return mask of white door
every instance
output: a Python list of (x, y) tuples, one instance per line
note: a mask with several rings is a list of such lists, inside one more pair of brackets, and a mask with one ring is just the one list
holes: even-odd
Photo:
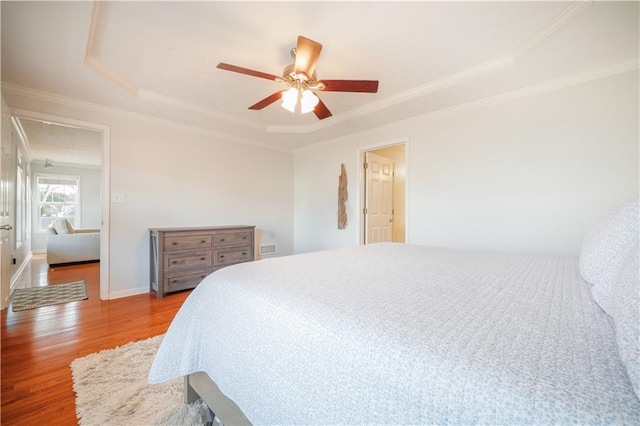
[(2, 99), (2, 119), (0, 127), (1, 142), (0, 143), (0, 306), (1, 310), (7, 307), (9, 303), (10, 291), (10, 272), (11, 268), (10, 261), (9, 232), (12, 228), (10, 224), (9, 205), (9, 180), (11, 153), (11, 130), (10, 113), (7, 106)]
[(365, 209), (364, 213), (365, 233), (365, 244), (379, 242), (393, 242), (393, 162), (389, 158), (369, 152), (365, 152)]

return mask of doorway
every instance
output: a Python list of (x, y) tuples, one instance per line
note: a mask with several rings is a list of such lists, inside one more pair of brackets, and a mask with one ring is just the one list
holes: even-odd
[[(109, 127), (88, 122), (17, 109), (12, 109), (11, 114), (19, 120), (43, 123), (54, 128), (64, 128), (72, 132), (74, 128), (79, 132), (88, 132), (97, 134), (99, 147), (100, 165), (95, 190), (98, 194), (91, 194), (91, 196), (97, 195), (96, 200), (99, 207), (94, 204), (93, 208), (97, 208), (97, 212), (92, 212), (93, 220), (97, 226), (91, 226), (100, 228), (100, 298), (104, 300), (109, 299), (109, 216), (110, 212), (109, 205), (109, 172), (110, 167), (109, 144), (110, 136)], [(59, 172), (72, 165), (59, 162), (58, 166)], [(55, 161), (50, 162), (54, 164), (54, 168), (47, 168), (46, 172), (55, 171)], [(65, 149), (73, 148), (73, 144), (69, 141)], [(34, 157), (34, 169), (38, 168), (37, 161)], [(43, 163), (42, 167), (51, 167)], [(77, 149), (82, 150), (78, 145)]]
[(378, 242), (407, 242), (407, 162), (406, 141), (372, 147), (361, 150), (359, 156), (361, 167), (361, 208), (360, 213), (361, 221), (360, 244), (366, 244)]

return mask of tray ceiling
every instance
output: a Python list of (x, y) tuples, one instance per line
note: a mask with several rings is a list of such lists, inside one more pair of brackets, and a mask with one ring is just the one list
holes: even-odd
[[(494, 100), (533, 93), (638, 68), (638, 2), (353, 2), (100, 2), (98, 6), (91, 2), (2, 2), (2, 91), (37, 91), (196, 127), (230, 140), (264, 145), (281, 150), (294, 150), (335, 137), (428, 114), (437, 114)], [(291, 62), (289, 52), (300, 34), (324, 44), (317, 68), (319, 79), (373, 79), (381, 81), (377, 94), (319, 93), (334, 116), (320, 122), (313, 114), (291, 114), (276, 103), (260, 111), (247, 110), (250, 105), (282, 88), (278, 83), (215, 69), (218, 62), (225, 62), (277, 75)]]

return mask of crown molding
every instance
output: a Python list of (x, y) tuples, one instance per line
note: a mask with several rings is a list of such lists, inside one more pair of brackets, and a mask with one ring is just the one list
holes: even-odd
[(28, 162), (30, 162), (33, 157), (32, 152), (28, 138), (24, 130), (21, 122), (18, 117), (11, 117), (11, 122), (17, 135), (24, 150)]
[(195, 104), (184, 101), (174, 98), (162, 95), (149, 91), (141, 89), (138, 93), (139, 98), (145, 99), (175, 107), (206, 115), (245, 126), (254, 129), (264, 131), (265, 127), (252, 121), (237, 118), (237, 117)]
[(98, 42), (99, 34), (98, 29), (98, 24), (100, 17), (100, 12), (102, 5), (102, 1), (94, 1), (92, 13), (92, 17), (90, 25), (86, 51), (85, 52), (85, 62), (88, 66), (104, 76), (106, 78), (112, 81), (128, 92), (137, 96), (139, 89), (134, 85), (105, 66), (94, 54), (95, 46)]
[(494, 105), (506, 102), (568, 87), (587, 82), (638, 69), (640, 65), (640, 60), (636, 57), (635, 59), (616, 64), (610, 65), (560, 78), (514, 90), (500, 94), (461, 104), (435, 111), (405, 120), (410, 121), (423, 118), (435, 118)]
[(532, 35), (511, 53), (499, 58), (439, 79), (364, 106), (333, 118), (330, 122), (321, 122), (306, 126), (268, 126), (266, 131), (276, 133), (311, 133), (371, 113), (384, 109), (439, 91), (473, 80), (485, 75), (503, 70), (517, 65), (519, 60), (558, 30), (564, 27), (567, 23), (590, 7), (593, 0), (577, 0)]
[(567, 87), (631, 71), (640, 69), (640, 57), (616, 64), (605, 66), (542, 83), (537, 84), (492, 96), (419, 115), (385, 125), (326, 140), (294, 150), (294, 153), (308, 151), (337, 142), (347, 136), (354, 136), (372, 134), (376, 134), (383, 130), (387, 130), (413, 122), (426, 119), (433, 119), (499, 104), (526, 97)]
[(94, 2), (85, 56), (85, 63), (90, 67), (128, 92), (139, 98), (202, 114), (243, 125), (255, 129), (264, 130), (264, 126), (260, 125), (248, 120), (240, 119), (232, 115), (199, 105), (163, 95), (138, 87), (118, 74), (102, 62), (97, 56), (95, 47), (98, 43), (101, 34), (98, 29), (102, 17), (101, 10), (103, 1), (95, 0)]
[(289, 150), (273, 147), (261, 142), (246, 138), (242, 138), (221, 132), (211, 130), (196, 126), (192, 126), (160, 118), (85, 101), (35, 89), (28, 88), (10, 83), (2, 82), (1, 84), (2, 90), (8, 92), (38, 100), (85, 110), (133, 120), (150, 124), (168, 127), (184, 131), (188, 131), (212, 137), (229, 142), (239, 143), (282, 152), (290, 152)]
[(432, 93), (449, 88), (474, 79), (486, 74), (507, 68), (515, 65), (516, 63), (512, 56), (508, 55), (496, 60), (490, 61), (475, 67), (433, 81), (426, 84), (371, 103), (351, 111), (332, 118), (331, 122), (320, 122), (306, 126), (278, 126), (272, 125), (267, 127), (267, 132), (280, 133), (310, 133), (371, 113), (397, 105), (426, 95)]
[[(517, 65), (519, 60), (561, 28), (592, 5), (593, 0), (576, 0), (548, 23), (533, 34), (511, 53), (502, 57), (444, 77), (417, 87), (368, 104), (348, 112), (333, 117), (328, 121), (322, 121), (309, 125), (266, 125), (266, 131), (270, 133), (308, 134), (384, 109), (439, 91), (476, 79), (484, 75), (500, 71)], [(100, 11), (102, 1), (95, 0), (87, 45), (85, 61), (89, 66), (127, 91), (141, 98), (225, 120), (263, 131), (264, 126), (210, 108), (162, 95), (136, 87), (103, 64), (95, 54), (95, 46), (100, 35), (98, 28), (101, 16)]]
[[(274, 125), (264, 126), (209, 108), (142, 89), (129, 82), (104, 65), (94, 53), (100, 39), (101, 2), (95, 0), (88, 39), (85, 60), (87, 65), (128, 92), (142, 99), (217, 118), (223, 121), (236, 123), (255, 130), (265, 130), (269, 133), (308, 134), (430, 94), (468, 82), (483, 76), (516, 66), (522, 58), (592, 5), (593, 0), (576, 0), (548, 23), (533, 34), (510, 54), (444, 77), (380, 100), (368, 104), (356, 109), (310, 125), (300, 125), (288, 126)], [(193, 132), (235, 143), (240, 143), (283, 152), (292, 151), (273, 147), (258, 141), (200, 127), (106, 106), (7, 83), (2, 83), (3, 90), (11, 91), (29, 97), (54, 103), (126, 118), (155, 125), (160, 125)], [(437, 117), (477, 108), (527, 96), (638, 68), (638, 59), (605, 67), (474, 101), (442, 109), (376, 128), (380, 129), (427, 117)], [(295, 151), (310, 149), (318, 143)]]
[(579, 15), (592, 6), (594, 0), (579, 0), (575, 1), (558, 15), (531, 36), (523, 43), (511, 53), (514, 61), (518, 61), (536, 47), (557, 31), (564, 27), (567, 23)]
[(101, 74), (108, 79), (112, 81), (134, 96), (138, 96), (139, 92), (138, 88), (129, 82), (112, 71), (99, 61), (96, 57), (92, 56), (85, 56), (85, 62), (88, 66)]

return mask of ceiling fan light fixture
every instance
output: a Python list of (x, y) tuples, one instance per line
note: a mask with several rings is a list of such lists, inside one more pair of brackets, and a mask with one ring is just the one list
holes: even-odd
[(307, 89), (302, 92), (301, 101), (301, 113), (308, 113), (313, 111), (316, 106), (319, 102), (319, 98), (310, 90)]
[(295, 110), (298, 98), (299, 93), (297, 89), (293, 87), (282, 93), (282, 102), (281, 106), (286, 109), (293, 113)]
[(254, 110), (261, 110), (281, 99), (281, 106), (294, 114), (299, 100), (301, 113), (313, 112), (320, 121), (333, 116), (327, 107), (313, 90), (332, 92), (346, 92), (377, 93), (379, 81), (375, 80), (318, 80), (316, 67), (322, 48), (322, 44), (302, 36), (298, 36), (296, 47), (290, 51), (294, 63), (288, 65), (283, 69), (282, 77), (222, 62), (217, 65), (218, 69), (234, 72), (289, 85), (289, 90), (280, 90), (272, 94), (252, 105), (247, 109)]

